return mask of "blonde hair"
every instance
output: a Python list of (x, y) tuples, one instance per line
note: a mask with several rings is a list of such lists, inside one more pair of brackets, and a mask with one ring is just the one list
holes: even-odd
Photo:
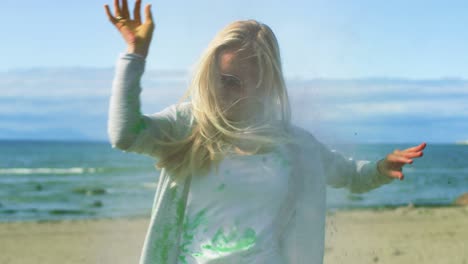
[[(219, 163), (230, 151), (230, 140), (242, 140), (259, 146), (252, 154), (256, 154), (277, 144), (295, 142), (289, 134), (291, 114), (290, 105), (282, 70), (279, 46), (273, 31), (266, 25), (255, 20), (250, 19), (232, 22), (223, 28), (210, 43), (191, 72), (191, 81), (188, 88), (180, 100), (179, 105), (186, 97), (191, 97), (194, 124), (187, 136), (183, 138), (175, 138), (166, 133), (163, 141), (157, 140), (160, 147), (156, 149), (159, 160), (155, 166), (159, 169), (164, 168), (175, 177), (175, 181), (183, 180), (187, 175), (206, 175), (214, 165), (218, 171)], [(216, 88), (220, 85), (220, 71), (218, 63), (218, 57), (221, 52), (228, 49), (234, 49), (239, 52), (243, 51), (249, 54), (249, 58), (255, 59), (259, 72), (257, 85), (261, 90), (264, 100), (264, 110), (262, 122), (244, 127), (239, 126), (234, 122), (227, 119), (218, 101)]]

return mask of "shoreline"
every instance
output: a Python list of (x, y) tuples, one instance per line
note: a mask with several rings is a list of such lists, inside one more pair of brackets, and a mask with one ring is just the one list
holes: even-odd
[[(419, 206), (415, 205), (390, 208), (356, 208), (327, 211), (324, 264), (343, 263), (435, 263), (468, 263), (468, 206)], [(52, 220), (0, 222), (0, 247), (3, 251), (0, 255), (0, 263), (21, 264), (62, 263), (137, 263), (151, 217), (137, 216), (136, 217)]]
[[(409, 203), (411, 204), (386, 205), (382, 205), (374, 206), (376, 205), (363, 206), (361, 205), (357, 206), (335, 207), (331, 207), (327, 208), (327, 215), (333, 214), (338, 211), (342, 212), (347, 211), (378, 211), (395, 210), (405, 208), (453, 208), (464, 207), (459, 205), (453, 204), (415, 204)], [(145, 215), (139, 214), (141, 215), (134, 215), (114, 217), (99, 216), (99, 217), (66, 218), (62, 219), (40, 219), (18, 220), (14, 220), (2, 221), (0, 218), (0, 224), (9, 223), (27, 223), (31, 222), (36, 223), (48, 222), (77, 221), (100, 220), (131, 220), (148, 219), (152, 216), (149, 214)]]

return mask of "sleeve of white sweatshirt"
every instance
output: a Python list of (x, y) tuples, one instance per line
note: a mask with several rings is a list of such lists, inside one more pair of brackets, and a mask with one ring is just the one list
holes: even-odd
[(121, 53), (118, 58), (115, 70), (115, 74), (112, 85), (112, 90), (109, 107), (108, 126), (107, 131), (112, 148), (117, 148), (127, 152), (132, 152), (149, 155), (155, 157), (155, 148), (154, 139), (162, 139), (164, 133), (172, 134), (174, 126), (177, 120), (177, 106), (174, 104), (154, 114), (142, 114), (140, 111), (140, 98), (141, 88), (140, 81), (145, 69), (145, 58), (139, 54), (131, 53)]
[(321, 155), (328, 185), (337, 188), (343, 187), (348, 189), (353, 193), (364, 193), (372, 190), (391, 182), (396, 179), (379, 173), (377, 166), (377, 162), (365, 160), (355, 160), (352, 158), (348, 158), (335, 150), (331, 150), (322, 143), (317, 141), (319, 150)]
[(337, 188), (347, 188), (353, 193), (362, 193), (370, 191), (395, 180), (395, 179), (379, 173), (377, 169), (377, 162), (365, 160), (354, 160), (353, 158), (349, 158), (338, 152), (329, 148), (318, 140), (308, 131), (300, 128), (301, 134), (305, 139), (304, 146), (309, 149), (312, 153), (318, 153), (322, 168), (325, 175), (327, 185)]

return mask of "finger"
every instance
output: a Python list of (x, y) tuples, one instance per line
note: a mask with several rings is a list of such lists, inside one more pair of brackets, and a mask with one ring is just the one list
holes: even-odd
[(121, 13), (118, 0), (114, 0), (114, 4), (115, 14), (116, 17), (121, 16)]
[(130, 17), (129, 13), (127, 0), (122, 0), (123, 4), (122, 11), (122, 16), (127, 19), (130, 19)]
[(401, 155), (405, 150), (403, 150), (403, 151), (399, 149), (395, 149), (393, 153), (393, 154), (397, 155)]
[(390, 154), (387, 158), (388, 162), (400, 163), (411, 164), (413, 163), (413, 160), (400, 155)]
[(394, 178), (399, 178), (397, 179), (403, 180), (404, 176), (404, 175), (401, 171), (397, 171), (393, 170), (391, 171), (389, 171), (389, 175)]
[(146, 5), (145, 10), (145, 23), (153, 23), (153, 20), (150, 8), (151, 8), (151, 4), (147, 4), (149, 5)]
[(141, 17), (140, 13), (141, 9), (141, 0), (136, 0), (135, 4), (134, 13), (134, 18), (137, 24), (140, 25), (141, 23)]
[(417, 146), (406, 149), (405, 151), (414, 151), (412, 152), (420, 151), (425, 148), (427, 144), (425, 142)]
[(406, 158), (415, 158), (423, 156), (423, 152), (422, 151), (416, 152), (410, 152), (404, 151), (406, 152), (401, 152), (395, 155), (399, 155), (402, 156)]
[(114, 24), (118, 21), (112, 16), (112, 15), (108, 5), (106, 5), (108, 4), (104, 5), (108, 19)]

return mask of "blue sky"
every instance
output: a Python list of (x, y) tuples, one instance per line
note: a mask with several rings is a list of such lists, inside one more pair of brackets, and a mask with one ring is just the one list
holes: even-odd
[[(359, 141), (420, 142), (449, 142), (468, 139), (468, 110), (465, 103), (468, 98), (468, 36), (464, 27), (468, 24), (468, 1), (286, 1), (180, 1), (143, 1), (143, 7), (151, 2), (156, 27), (142, 82), (144, 88), (142, 102), (142, 112), (155, 112), (175, 101), (185, 90), (183, 72), (189, 69), (209, 42), (222, 27), (233, 20), (253, 18), (270, 25), (279, 40), (285, 77), (289, 80), (291, 98), (298, 123), (305, 124), (319, 134)], [(108, 22), (103, 5), (108, 3), (113, 11), (113, 1), (92, 0), (74, 1), (23, 1), (3, 0), (1, 21), (3, 35), (0, 44), (0, 138), (78, 138), (106, 140), (105, 128), (113, 69), (118, 55), (127, 48), (118, 31)], [(166, 77), (160, 73), (168, 70), (182, 72), (181, 77), (163, 88), (156, 84)], [(317, 78), (329, 80), (324, 85)], [(134, 2), (129, 0), (132, 10)]]
[[(468, 22), (468, 3), (464, 1), (344, 1), (317, 1), (311, 0), (273, 1), (269, 0), (253, 1), (246, 0), (228, 1), (186, 1), (177, 0), (173, 1), (143, 1), (143, 6), (151, 2), (155, 21), (157, 25), (148, 60), (150, 69), (188, 69), (215, 34), (226, 24), (235, 19), (255, 18), (271, 26), (279, 39), (286, 76), (338, 78), (380, 76), (419, 78), (459, 77), (468, 79), (468, 35), (464, 29)], [(103, 6), (108, 3), (113, 11), (113, 0), (60, 1), (56, 0), (42, 1), (25, 0), (21, 1), (3, 0), (1, 18), (3, 26), (0, 71), (14, 68), (52, 66), (73, 66), (112, 67), (117, 53), (125, 49), (125, 45), (119, 34), (107, 20)], [(134, 0), (128, 2), (133, 9)]]

